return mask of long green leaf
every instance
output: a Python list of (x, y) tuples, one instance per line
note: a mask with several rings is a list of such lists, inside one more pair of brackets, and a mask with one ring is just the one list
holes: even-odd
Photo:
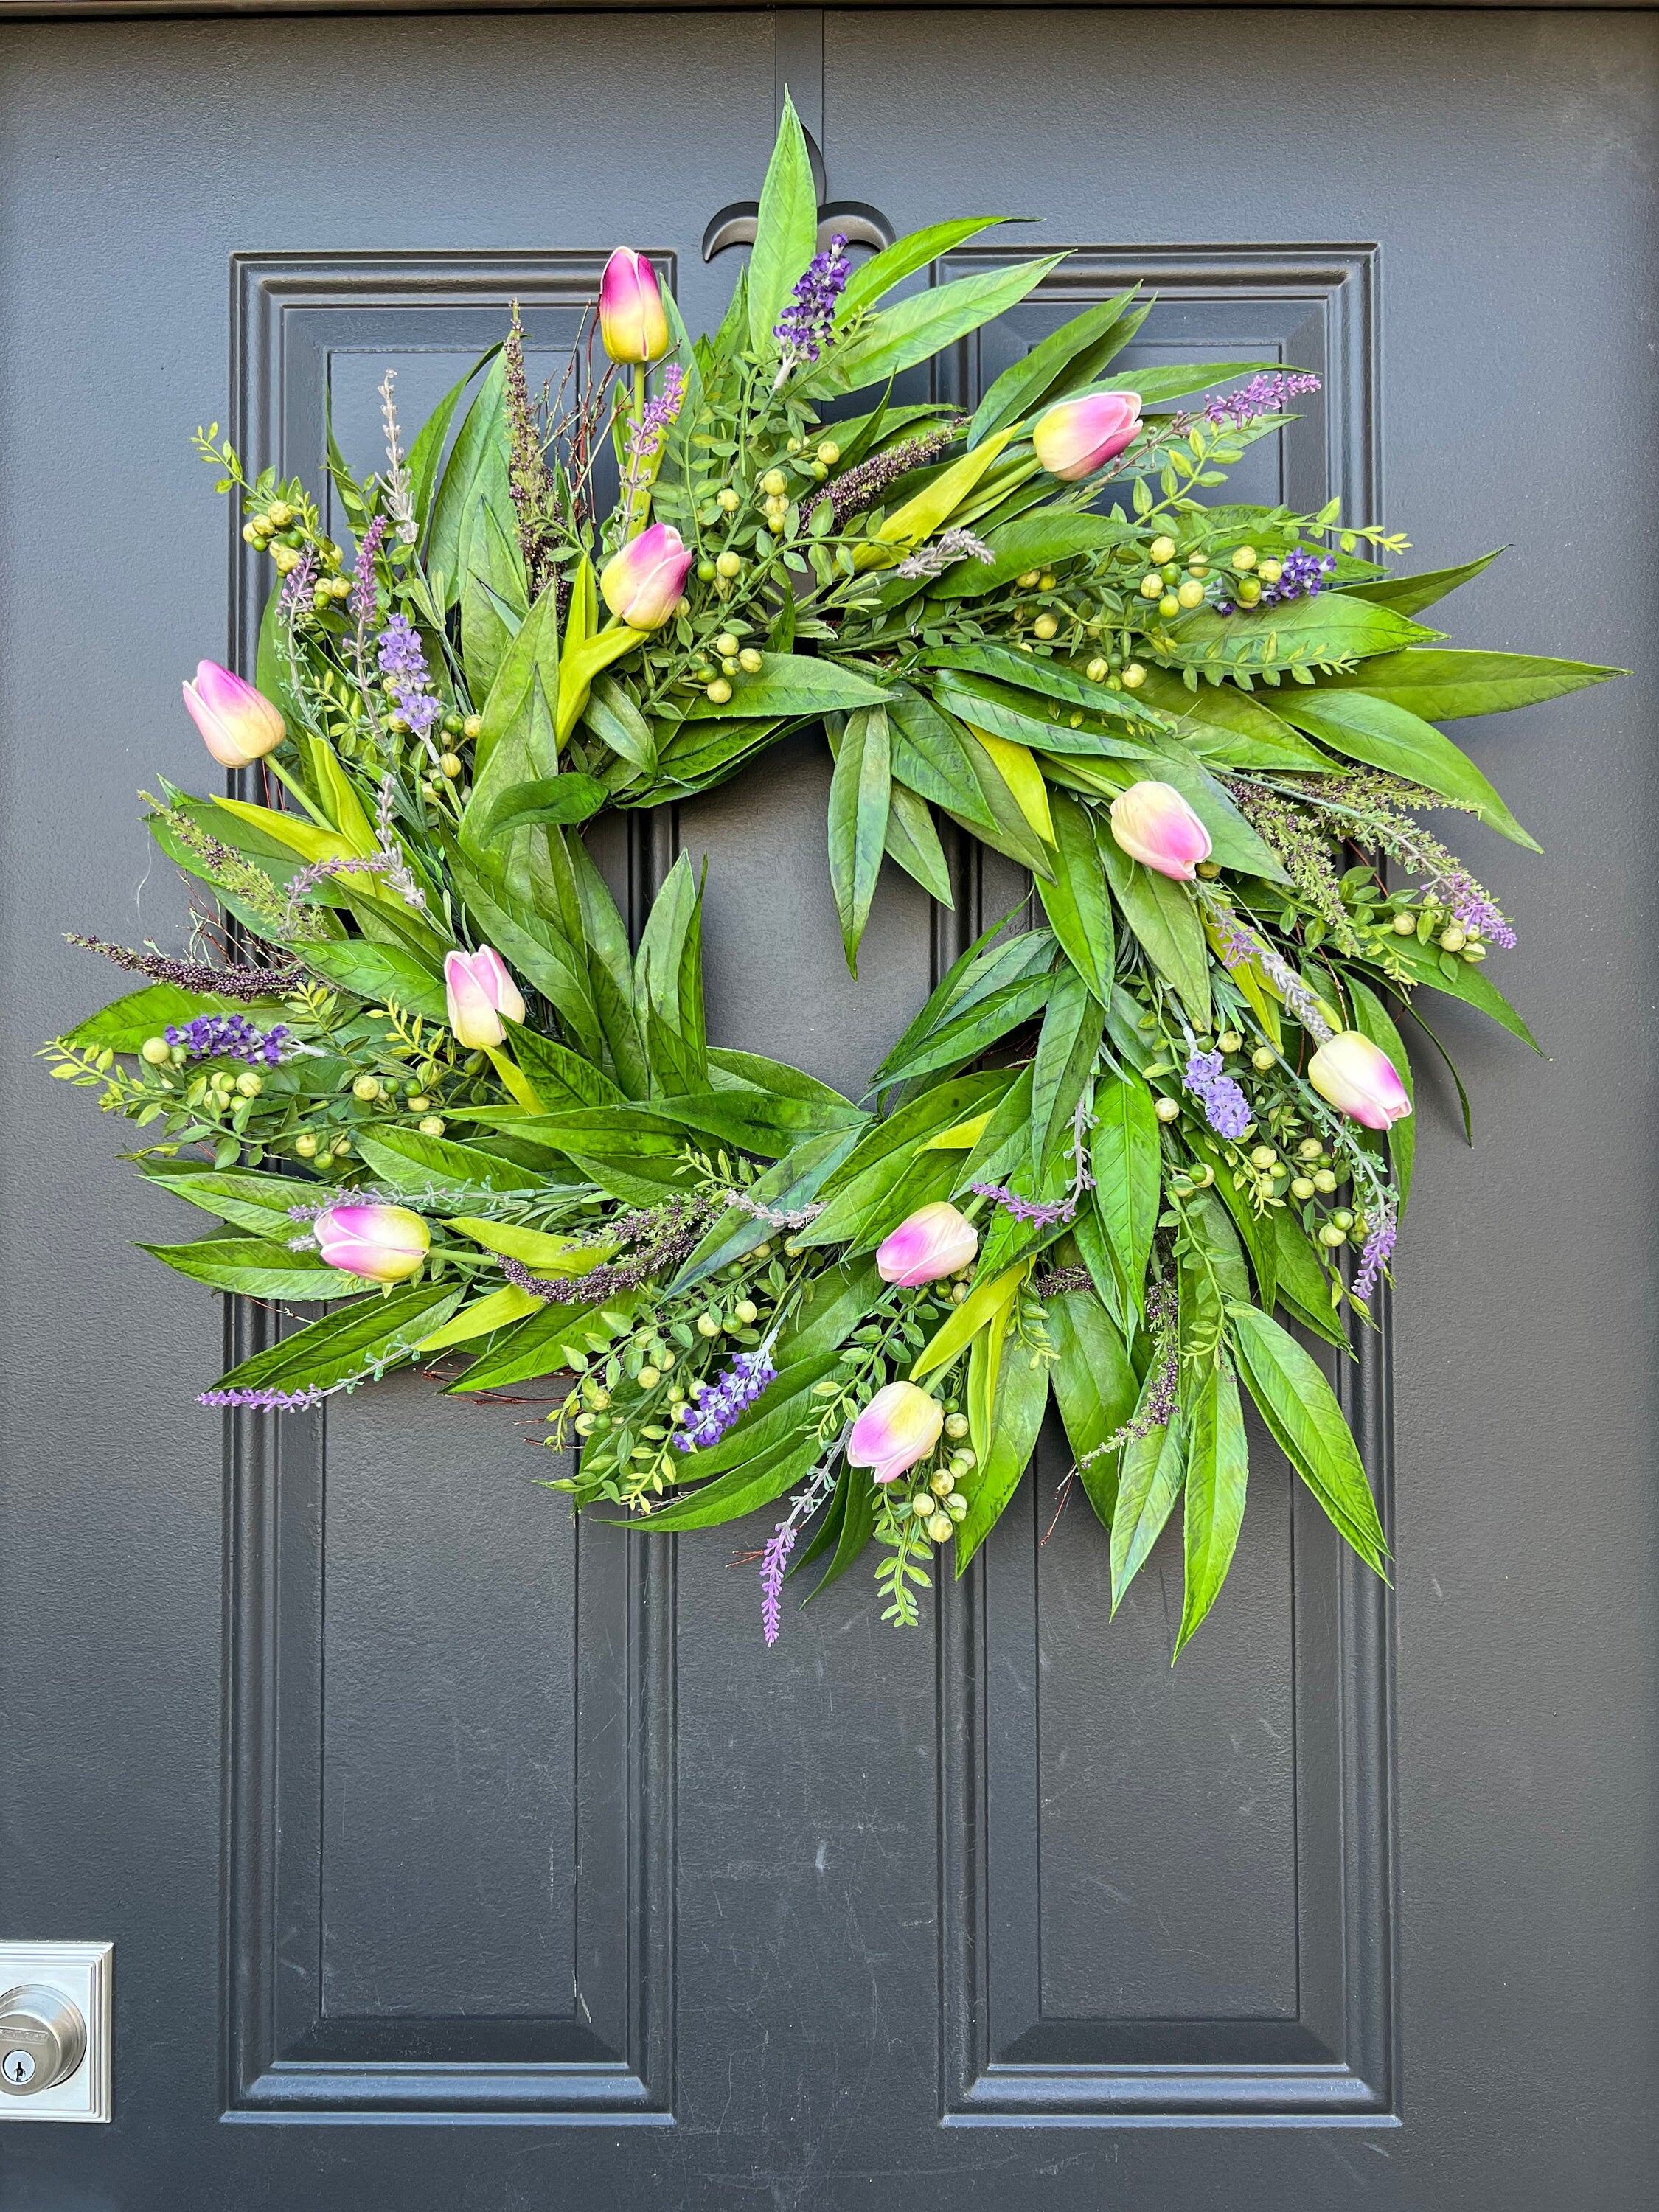
[(747, 291), (750, 347), (763, 360), (778, 350), (773, 331), (793, 287), (815, 254), (818, 217), (817, 193), (803, 130), (787, 90), (778, 132), (760, 198), (755, 241), (749, 263)]
[(372, 1171), (404, 1192), (419, 1193), (428, 1186), (509, 1192), (535, 1189), (541, 1181), (536, 1172), (507, 1159), (450, 1139), (425, 1135), (417, 1129), (389, 1121), (363, 1128), (357, 1135), (356, 1148)]
[(1098, 848), (1113, 893), (1131, 931), (1158, 971), (1176, 991), (1196, 1028), (1210, 1026), (1210, 972), (1207, 946), (1198, 908), (1183, 885), (1131, 860), (1108, 831), (1098, 838)]
[[(1150, 1425), (1125, 1446), (1112, 1527), (1111, 1553), (1111, 1611), (1114, 1615), (1166, 1522), (1186, 1477), (1185, 1433), (1179, 1412), (1164, 1426)], [(1156, 1379), (1156, 1370), (1143, 1388), (1137, 1416), (1146, 1409)]]
[(453, 1311), (465, 1292), (454, 1284), (428, 1284), (360, 1297), (295, 1332), (227, 1372), (215, 1387), (221, 1389), (328, 1389), (353, 1376), (378, 1370), (414, 1352), (419, 1340)]
[(425, 557), (428, 573), (442, 575), (447, 605), (454, 605), (471, 568), (471, 544), (480, 501), (485, 501), (509, 528), (512, 514), (506, 463), (505, 372), (498, 355), (463, 421), (433, 500)]
[(1047, 1310), (1050, 1333), (1059, 1355), (1051, 1378), (1071, 1449), (1086, 1496), (1103, 1527), (1111, 1529), (1117, 1494), (1117, 1453), (1102, 1453), (1099, 1448), (1132, 1417), (1139, 1389), (1121, 1337), (1098, 1298), (1087, 1291), (1062, 1293), (1048, 1301)]
[(1067, 1167), (1073, 1142), (1072, 1125), (1100, 1048), (1103, 1027), (1103, 1007), (1076, 971), (1067, 967), (1056, 979), (1045, 1012), (1034, 1061), (1030, 1152), (1031, 1166), (1041, 1188), (1051, 1164), (1059, 1170)]
[(1194, 1407), (1184, 1508), (1185, 1589), (1182, 1616), (1174, 1650), (1176, 1658), (1210, 1610), (1228, 1573), (1243, 1520), (1248, 1474), (1248, 1447), (1237, 1378), (1225, 1359), (1208, 1371)]
[[(1404, 1041), (1379, 998), (1351, 970), (1346, 979), (1356, 1027), (1389, 1056), (1414, 1106), (1414, 1082)], [(1414, 1159), (1416, 1121), (1414, 1113), (1392, 1124), (1387, 1135), (1389, 1155), (1402, 1212), (1408, 1200)]]
[(999, 429), (1039, 407), (1048, 396), (1074, 383), (1085, 385), (1124, 341), (1103, 348), (1101, 343), (1127, 315), (1139, 289), (1132, 286), (1127, 291), (1086, 308), (1042, 339), (1030, 352), (999, 375), (983, 396), (969, 426), (968, 441), (970, 449)]
[(963, 1485), (968, 1498), (968, 1512), (956, 1528), (956, 1563), (958, 1577), (964, 1571), (1012, 1497), (1035, 1449), (1048, 1400), (1048, 1384), (1047, 1364), (1018, 1340), (1006, 1346), (997, 1380), (991, 1419), (988, 1447), (980, 1464)]
[(1073, 966), (1103, 1009), (1110, 996), (1115, 970), (1115, 939), (1111, 906), (1089, 811), (1067, 793), (1051, 789), (1048, 800), (1055, 833), (1056, 863), (1053, 882), (1038, 881), (1037, 888), (1048, 921)]
[(342, 939), (325, 943), (307, 943), (300, 948), (305, 964), (328, 981), (375, 1004), (395, 1005), (437, 1022), (447, 1021), (447, 1003), (443, 981), (411, 955), (390, 946), (371, 944), (362, 939)]
[(1359, 1455), (1330, 1385), (1311, 1357), (1282, 1328), (1253, 1306), (1237, 1303), (1227, 1310), (1231, 1332), (1244, 1379), (1270, 1432), (1340, 1533), (1364, 1561), (1380, 1572), (1388, 1547)]
[(1485, 571), (1508, 549), (1499, 547), (1486, 555), (1455, 567), (1411, 574), (1385, 576), (1345, 586), (1352, 595), (1393, 607), (1399, 613), (1410, 616), (1426, 610)]
[(810, 381), (814, 391), (827, 393), (855, 391), (890, 380), (1000, 315), (1028, 295), (1067, 258), (1063, 253), (1042, 257), (918, 293), (873, 314), (860, 336), (829, 351)]
[(588, 819), (605, 805), (609, 797), (605, 786), (591, 775), (568, 772), (556, 776), (510, 785), (500, 792), (488, 807), (475, 832), (479, 842), (488, 844), (519, 829), (536, 824), (580, 823)]
[(1628, 673), (1618, 668), (1535, 656), (1486, 651), (1426, 648), (1396, 652), (1347, 673), (1324, 678), (1320, 690), (1357, 688), (1407, 708), (1426, 721), (1436, 722), (1503, 711), (1544, 702)]
[(859, 313), (872, 307), (907, 276), (945, 255), (984, 230), (1004, 222), (1020, 222), (1026, 218), (997, 216), (963, 218), (933, 225), (902, 236), (854, 271), (843, 292), (837, 312), (837, 322), (845, 325)]
[(1096, 1089), (1092, 1165), (1096, 1181), (1095, 1206), (1125, 1291), (1138, 1313), (1144, 1310), (1146, 1278), (1160, 1209), (1161, 1146), (1152, 1097), (1146, 1085), (1133, 1075), (1104, 1079)]
[(1352, 689), (1322, 693), (1316, 690), (1282, 698), (1279, 707), (1285, 718), (1340, 754), (1385, 770), (1474, 807), (1481, 818), (1508, 838), (1534, 851), (1541, 849), (1514, 817), (1492, 784), (1468, 757), (1437, 729), (1395, 700)]
[(441, 401), (415, 436), (409, 450), (408, 465), (411, 504), (416, 522), (423, 530), (428, 516), (437, 471), (457, 405), (472, 379), (501, 351), (499, 341), (487, 349)]
[(720, 706), (700, 694), (687, 711), (688, 723), (718, 718), (815, 716), (885, 703), (889, 695), (885, 688), (859, 672), (832, 660), (789, 653), (763, 653), (759, 672), (735, 679), (734, 697)]
[(830, 872), (849, 973), (856, 977), (858, 949), (873, 899), (884, 848), (891, 794), (890, 758), (888, 721), (884, 708), (861, 709), (848, 717), (834, 769), (828, 812)]
[(1176, 618), (1151, 632), (1149, 642), (1157, 657), (1177, 665), (1226, 671), (1276, 670), (1296, 666), (1312, 668), (1372, 656), (1385, 656), (1435, 635), (1391, 609), (1339, 592), (1328, 592), (1269, 609), (1259, 609), (1224, 617), (1206, 608)]
[(254, 1297), (283, 1299), (331, 1299), (351, 1294), (360, 1287), (360, 1279), (287, 1249), (286, 1242), (254, 1236), (234, 1236), (173, 1245), (143, 1243), (138, 1247), (188, 1277), (220, 1290)]

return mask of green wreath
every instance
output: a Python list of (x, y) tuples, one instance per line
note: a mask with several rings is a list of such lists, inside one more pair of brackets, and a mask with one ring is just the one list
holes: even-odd
[[(256, 686), (204, 661), (185, 699), (217, 760), (266, 775), (265, 799), (146, 793), (155, 842), (214, 902), (186, 957), (89, 942), (145, 982), (48, 1048), (58, 1073), (149, 1130), (141, 1172), (222, 1224), (155, 1256), (222, 1291), (329, 1305), (208, 1389), (205, 1405), (297, 1411), (407, 1363), (465, 1361), (448, 1389), (483, 1394), (562, 1373), (545, 1442), (580, 1456), (550, 1487), (665, 1533), (775, 1511), (761, 1565), (764, 1635), (775, 1638), (785, 1575), (817, 1559), (831, 1581), (874, 1539), (884, 1618), (913, 1624), (936, 1547), (965, 1566), (1014, 1492), (1054, 1390), (1083, 1491), (1109, 1534), (1114, 1607), (1184, 1494), (1185, 1644), (1226, 1576), (1246, 1501), (1243, 1392), (1348, 1543), (1381, 1572), (1386, 1540), (1358, 1454), (1322, 1367), (1279, 1319), (1343, 1347), (1346, 1309), (1370, 1320), (1411, 1182), (1411, 1072), (1390, 1009), (1447, 993), (1532, 1042), (1485, 965), (1515, 938), (1497, 906), (1418, 817), (1454, 807), (1532, 847), (1495, 789), (1435, 722), (1557, 696), (1617, 671), (1443, 645), (1418, 617), (1494, 557), (1425, 575), (1387, 572), (1406, 540), (1339, 516), (1203, 501), (1316, 378), (1256, 362), (1109, 373), (1148, 310), (1133, 291), (1085, 310), (997, 379), (972, 414), (893, 401), (893, 381), (1031, 293), (1063, 255), (890, 296), (984, 223), (935, 225), (850, 268), (841, 240), (821, 252), (806, 145), (787, 112), (764, 185), (754, 252), (720, 330), (692, 343), (640, 255), (612, 255), (598, 307), (608, 374), (531, 398), (518, 321), (405, 447), (386, 380), (386, 465), (363, 483), (328, 456), (356, 548), (349, 570), (302, 484), (248, 477), (215, 428), (197, 439), (280, 576), (262, 623)], [(592, 816), (700, 793), (803, 725), (829, 734), (829, 865), (850, 967), (885, 859), (951, 904), (938, 814), (1030, 872), (1042, 923), (990, 929), (952, 965), (856, 1102), (773, 1060), (710, 1044), (704, 1024), (698, 878), (678, 860), (635, 948), (578, 830)]]

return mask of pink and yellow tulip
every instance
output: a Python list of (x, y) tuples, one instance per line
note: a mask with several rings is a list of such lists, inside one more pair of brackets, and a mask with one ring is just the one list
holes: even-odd
[(1209, 858), (1212, 842), (1201, 820), (1179, 792), (1165, 782), (1147, 779), (1135, 783), (1114, 800), (1109, 810), (1112, 834), (1117, 844), (1134, 859), (1163, 875), (1178, 880), (1192, 880), (1199, 863)]
[(656, 278), (649, 259), (630, 248), (619, 247), (611, 254), (600, 282), (599, 311), (603, 344), (611, 361), (623, 364), (648, 364), (659, 359), (670, 349), (671, 336)]
[(506, 1040), (502, 1017), (520, 1024), (525, 1019), (525, 1001), (500, 955), (487, 945), (470, 954), (453, 950), (445, 958), (445, 979), (450, 1029), (459, 1042), (471, 1050), (498, 1048)]
[(313, 1227), (322, 1255), (331, 1267), (375, 1283), (394, 1283), (416, 1273), (429, 1250), (430, 1234), (422, 1217), (404, 1207), (369, 1204), (337, 1206), (319, 1216)]
[(1074, 481), (1089, 475), (1127, 447), (1140, 431), (1140, 397), (1133, 392), (1109, 392), (1059, 404), (1044, 413), (1031, 433), (1037, 459), (1046, 471), (1064, 481)]
[(857, 1417), (848, 1440), (846, 1455), (850, 1466), (869, 1468), (877, 1484), (890, 1483), (932, 1450), (942, 1431), (944, 1415), (940, 1405), (926, 1392), (910, 1382), (898, 1380), (884, 1387)]
[(274, 750), (286, 737), (284, 720), (276, 707), (255, 687), (223, 666), (204, 659), (198, 664), (195, 682), (185, 681), (182, 689), (185, 704), (213, 757), (228, 769), (244, 768)]
[(967, 1267), (976, 1255), (978, 1239), (975, 1226), (949, 1202), (939, 1201), (926, 1205), (911, 1214), (882, 1242), (876, 1254), (878, 1270), (884, 1282), (915, 1288)]
[(632, 629), (648, 632), (670, 621), (683, 599), (685, 580), (695, 557), (672, 526), (659, 523), (647, 528), (624, 545), (607, 562), (600, 575), (600, 590), (611, 613)]
[(1333, 1035), (1319, 1048), (1308, 1065), (1308, 1077), (1314, 1088), (1339, 1110), (1368, 1127), (1381, 1130), (1412, 1114), (1412, 1103), (1398, 1073), (1387, 1054), (1359, 1031), (1344, 1030)]

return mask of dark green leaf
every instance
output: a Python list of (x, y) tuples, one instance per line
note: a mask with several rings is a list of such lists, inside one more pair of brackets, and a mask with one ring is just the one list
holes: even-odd
[(1504, 711), (1549, 700), (1626, 674), (1617, 668), (1528, 655), (1474, 650), (1425, 649), (1396, 652), (1344, 675), (1326, 678), (1320, 690), (1359, 688), (1376, 697), (1389, 700), (1432, 722)]
[(1127, 316), (1136, 298), (1136, 286), (1085, 309), (1049, 333), (996, 378), (981, 399), (969, 428), (969, 447), (1042, 405), (1048, 397), (1097, 374), (1117, 346), (1106, 347), (1103, 358), (1101, 343)]
[(1158, 1125), (1150, 1090), (1134, 1077), (1112, 1077), (1101, 1081), (1096, 1091), (1092, 1164), (1096, 1181), (1095, 1206), (1125, 1291), (1138, 1312), (1144, 1310), (1145, 1282), (1160, 1208), (1161, 1152)]
[(1333, 1522), (1359, 1556), (1380, 1572), (1388, 1547), (1359, 1455), (1330, 1385), (1310, 1356), (1281, 1327), (1252, 1306), (1240, 1304), (1229, 1308), (1232, 1334), (1243, 1377), (1270, 1432)]
[(1515, 818), (1492, 786), (1465, 754), (1439, 731), (1396, 701), (1354, 689), (1322, 692), (1316, 690), (1283, 698), (1279, 708), (1286, 719), (1338, 753), (1389, 772), (1474, 807), (1480, 817), (1505, 836), (1535, 851), (1541, 849)]
[(567, 772), (557, 776), (513, 784), (500, 791), (488, 808), (474, 833), (480, 842), (489, 844), (514, 830), (535, 824), (582, 823), (605, 805), (609, 795), (605, 786), (590, 775)]
[(687, 711), (688, 724), (716, 718), (812, 716), (883, 704), (889, 696), (885, 689), (856, 670), (833, 660), (790, 653), (765, 653), (760, 672), (734, 679), (734, 697), (721, 705), (700, 694)]
[(312, 1387), (327, 1389), (355, 1376), (378, 1370), (411, 1354), (421, 1340), (449, 1317), (465, 1293), (453, 1284), (422, 1285), (356, 1297), (223, 1374), (215, 1389), (296, 1390)]
[(1134, 862), (1108, 831), (1098, 837), (1098, 848), (1114, 896), (1130, 929), (1157, 971), (1176, 989), (1196, 1028), (1206, 1029), (1210, 1023), (1209, 956), (1199, 909), (1183, 884)]
[(1103, 1008), (1110, 996), (1115, 962), (1115, 940), (1111, 907), (1090, 813), (1079, 801), (1062, 791), (1050, 790), (1049, 803), (1054, 829), (1056, 856), (1053, 882), (1039, 881), (1037, 887), (1048, 920), (1072, 964)]
[(1395, 611), (1410, 617), (1425, 610), (1485, 571), (1507, 549), (1501, 548), (1460, 566), (1418, 574), (1385, 576), (1346, 586), (1352, 595), (1395, 608)]
[(957, 1574), (960, 1577), (1010, 1501), (1035, 1448), (1048, 1398), (1048, 1364), (1029, 1351), (1022, 1340), (1012, 1336), (1006, 1341), (993, 1404), (988, 1447), (979, 1466), (959, 1486), (967, 1494), (968, 1513), (957, 1527)]
[[(1152, 1426), (1131, 1439), (1124, 1448), (1112, 1528), (1111, 1553), (1111, 1611), (1114, 1615), (1166, 1522), (1186, 1476), (1185, 1436), (1178, 1412), (1165, 1426)], [(1148, 1376), (1137, 1407), (1137, 1420), (1146, 1413), (1157, 1378), (1157, 1368)]]
[(848, 717), (834, 769), (828, 811), (830, 872), (849, 973), (856, 976), (858, 948), (872, 902), (884, 848), (892, 787), (888, 720), (884, 708), (858, 710)]
[(1385, 655), (1434, 635), (1389, 608), (1339, 592), (1328, 592), (1269, 609), (1261, 609), (1222, 617), (1206, 607), (1176, 617), (1151, 635), (1150, 646), (1159, 659), (1199, 668), (1278, 669), (1297, 665), (1310, 667), (1374, 655)]
[(1040, 1033), (1033, 1066), (1030, 1162), (1034, 1174), (1041, 1179), (1051, 1159), (1066, 1159), (1072, 1143), (1072, 1121), (1085, 1090), (1102, 1041), (1103, 1009), (1078, 972), (1067, 967), (1054, 980)]
[(318, 1257), (289, 1250), (286, 1242), (266, 1237), (234, 1236), (173, 1245), (140, 1243), (140, 1247), (180, 1273), (217, 1289), (252, 1297), (292, 1299), (331, 1299), (355, 1293), (361, 1286), (361, 1279), (330, 1267)]
[[(1347, 981), (1355, 1026), (1389, 1056), (1414, 1106), (1414, 1081), (1404, 1042), (1378, 997), (1350, 970)], [(1389, 1156), (1402, 1212), (1408, 1200), (1414, 1157), (1415, 1114), (1393, 1123), (1387, 1134)]]
[(1058, 254), (1038, 258), (919, 292), (872, 315), (859, 336), (830, 350), (809, 380), (813, 391), (826, 393), (859, 390), (888, 380), (1003, 313), (1034, 290), (1066, 257)]
[(1059, 1356), (1052, 1370), (1054, 1389), (1085, 1492), (1104, 1528), (1111, 1528), (1117, 1493), (1117, 1453), (1094, 1453), (1132, 1417), (1139, 1389), (1121, 1337), (1098, 1299), (1088, 1291), (1066, 1292), (1048, 1301), (1048, 1328)]
[(1248, 1448), (1237, 1383), (1231, 1365), (1224, 1361), (1208, 1371), (1194, 1406), (1184, 1508), (1185, 1591), (1182, 1617), (1175, 1647), (1176, 1657), (1205, 1618), (1224, 1583), (1233, 1556), (1244, 1512), (1248, 1470)]

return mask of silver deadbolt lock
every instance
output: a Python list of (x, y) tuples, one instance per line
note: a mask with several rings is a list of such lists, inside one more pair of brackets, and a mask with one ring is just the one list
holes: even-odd
[(0, 2093), (15, 2097), (32, 2097), (68, 2081), (82, 2062), (87, 2045), (86, 2026), (80, 2009), (67, 1995), (40, 1984), (15, 1986), (0, 1996)]

